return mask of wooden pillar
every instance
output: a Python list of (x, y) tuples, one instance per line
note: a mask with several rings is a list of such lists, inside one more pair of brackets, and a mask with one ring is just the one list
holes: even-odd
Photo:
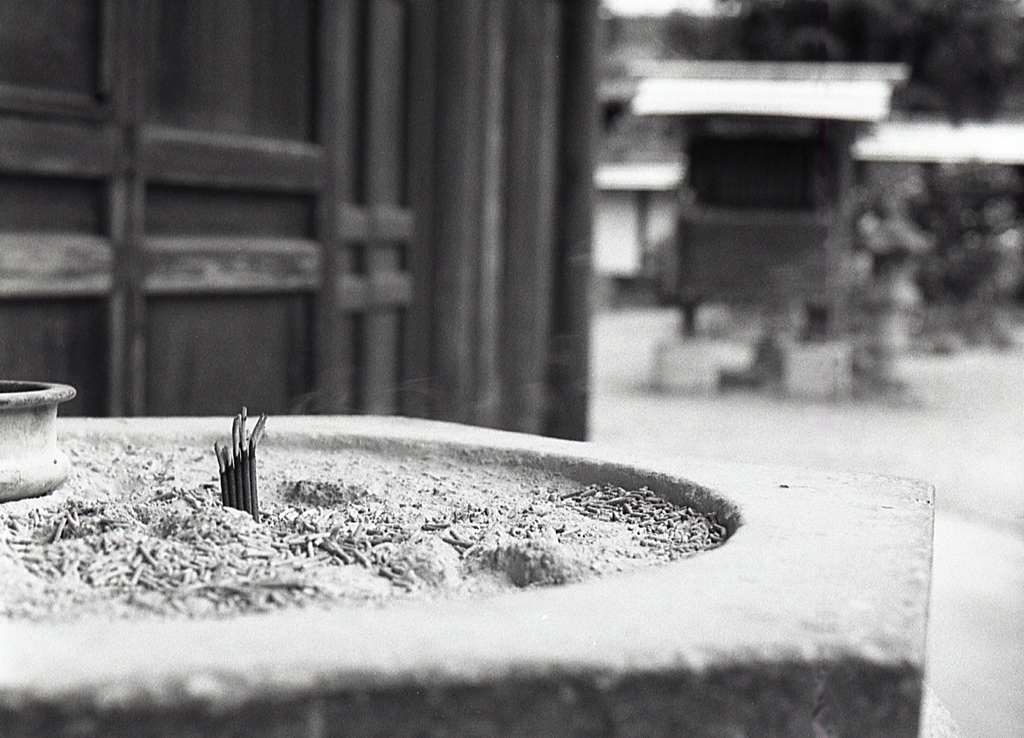
[(652, 204), (652, 191), (642, 189), (636, 192), (636, 201), (637, 223), (636, 227), (637, 241), (640, 256), (641, 268), (640, 275), (643, 279), (648, 276), (644, 269), (649, 260), (649, 256), (652, 250), (649, 236), (650, 228), (650, 212)]
[(114, 35), (112, 46), (121, 62), (113, 72), (111, 81), (114, 117), (121, 140), (120, 153), (109, 188), (108, 207), (110, 235), (114, 253), (113, 287), (108, 307), (110, 339), (108, 398), (108, 410), (111, 415), (142, 415), (145, 410), (146, 331), (143, 257), (145, 178), (141, 153), (141, 130), (146, 111), (145, 78), (149, 65), (150, 38), (153, 27), (152, 6), (149, 2), (116, 2), (107, 7), (107, 18)]
[[(676, 233), (673, 241), (675, 272), (672, 276), (672, 302), (679, 306), (679, 335), (685, 339), (693, 338), (697, 331), (697, 310), (700, 305), (699, 297), (693, 287), (691, 261), (692, 236), (690, 230), (696, 215), (695, 211), (698, 207), (690, 190), (692, 179), (692, 170), (688, 165), (683, 176), (679, 181), (676, 192), (676, 201), (679, 205), (679, 211), (676, 215)], [(679, 122), (679, 142), (680, 160), (687, 162), (691, 161), (694, 127), (691, 121), (684, 119)]]
[(433, 347), (434, 401), (433, 417), (444, 420), (472, 422), (476, 364), (474, 349), (477, 326), (477, 296), (481, 231), (480, 206), (480, 176), (485, 104), (484, 87), (486, 63), (486, 4), (473, 0), (446, 0), (437, 4), (438, 37), (433, 220), (433, 322), (436, 333)]
[(401, 413), (417, 417), (432, 417), (434, 412), (436, 380), (433, 363), (433, 347), (438, 329), (434, 315), (435, 270), (434, 217), (437, 206), (433, 181), (435, 174), (435, 117), (438, 52), (438, 45), (443, 42), (437, 31), (438, 2), (418, 2), (409, 4), (410, 26), (409, 103), (407, 109), (409, 132), (409, 160), (408, 181), (409, 203), (415, 215), (413, 238), (407, 255), (409, 268), (413, 281), (412, 297), (406, 317), (407, 325), (404, 335)]
[[(406, 156), (406, 125), (403, 119), (408, 93), (404, 88), (407, 73), (407, 5), (389, 0), (369, 0), (365, 14), (366, 72), (363, 119), (361, 191), (372, 220), (377, 212), (399, 213), (407, 203), (405, 198)], [(362, 370), (360, 380), (361, 410), (373, 414), (393, 414), (399, 410), (400, 353), (404, 328), (401, 312), (395, 304), (371, 301), (362, 319)], [(401, 274), (409, 237), (403, 235), (401, 243), (395, 242), (395, 234), (373, 227), (362, 245), (362, 277), (371, 281)]]
[(477, 376), (473, 412), (473, 423), (497, 428), (501, 425), (503, 392), (500, 349), (503, 332), (502, 315), (503, 296), (506, 205), (504, 195), (506, 163), (506, 107), (507, 7), (506, 2), (487, 2), (485, 102), (480, 183), (482, 191), (479, 272), (479, 287), (477, 300), (478, 334), (475, 344)]
[(326, 413), (353, 412), (358, 400), (352, 389), (356, 386), (355, 327), (353, 318), (342, 311), (340, 300), (340, 284), (352, 258), (349, 247), (341, 237), (344, 214), (343, 205), (354, 200), (358, 179), (359, 110), (351, 102), (358, 99), (359, 31), (359, 7), (353, 3), (327, 3), (321, 11), (318, 68), (320, 101), (318, 122), (319, 136), (325, 151), (327, 180), (323, 193), (317, 204), (317, 234), (323, 249), (323, 281), (315, 306), (316, 336), (315, 374), (316, 378), (316, 411)]
[(856, 135), (856, 124), (851, 122), (835, 122), (830, 125), (830, 143), (832, 147), (833, 170), (831, 174), (832, 196), (829, 206), (831, 222), (825, 246), (826, 272), (826, 293), (828, 297), (828, 337), (834, 339), (842, 337), (849, 329), (849, 308), (850, 292), (846, 277), (853, 246), (853, 226), (856, 174), (852, 151)]
[(597, 0), (576, 0), (564, 4), (561, 52), (562, 100), (559, 140), (556, 238), (548, 381), (549, 395), (545, 432), (552, 436), (582, 440), (586, 438), (589, 401), (589, 299), (591, 275), (592, 229), (594, 201), (593, 182), (595, 133), (597, 122), (596, 89), (596, 68)]
[(510, 4), (507, 108), (505, 250), (501, 359), (503, 399), (502, 427), (512, 430), (537, 433), (544, 429), (548, 394), (548, 365), (553, 257), (559, 86), (559, 6), (555, 3), (519, 0)]

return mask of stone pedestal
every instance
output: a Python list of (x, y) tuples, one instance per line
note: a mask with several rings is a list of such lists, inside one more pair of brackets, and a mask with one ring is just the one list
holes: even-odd
[(664, 339), (655, 346), (652, 364), (652, 388), (657, 391), (695, 395), (713, 395), (718, 391), (722, 361), (719, 343), (715, 340), (697, 337), (688, 338), (672, 336)]
[[(326, 738), (336, 736), (496, 736), (809, 736), (913, 738), (920, 736), (932, 538), (933, 492), (925, 483), (879, 476), (648, 458), (587, 444), (438, 423), (366, 417), (271, 417), (263, 447), (301, 459), (310, 450), (355, 449), (407, 459), (433, 459), (454, 483), (465, 461), (490, 464), (511, 478), (536, 467), (582, 482), (639, 488), (717, 515), (729, 534), (719, 548), (644, 571), (490, 597), (370, 608), (298, 609), (220, 619), (120, 621), (98, 618), (41, 624), (0, 619), (0, 732), (5, 736), (269, 735)], [(58, 430), (65, 437), (130, 447), (139, 458), (185, 446), (212, 466), (212, 442), (224, 433), (224, 418), (64, 420)], [(60, 493), (75, 494), (74, 472)]]
[(818, 400), (842, 400), (852, 396), (852, 348), (848, 343), (837, 341), (818, 343), (790, 343), (785, 348), (784, 371), (784, 387), (787, 395), (800, 398)]

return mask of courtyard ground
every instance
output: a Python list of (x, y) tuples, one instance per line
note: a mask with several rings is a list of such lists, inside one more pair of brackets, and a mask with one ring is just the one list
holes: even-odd
[(951, 356), (910, 357), (902, 368), (915, 401), (899, 404), (877, 402), (813, 403), (744, 391), (703, 398), (652, 391), (651, 362), (655, 345), (677, 329), (676, 311), (660, 308), (627, 308), (597, 312), (592, 327), (592, 394), (589, 440), (651, 453), (746, 462), (792, 464), (830, 470), (862, 471), (918, 478), (933, 483), (937, 494), (932, 591), (928, 639), (928, 683), (955, 718), (964, 738), (1024, 737), (1024, 351), (967, 351)]

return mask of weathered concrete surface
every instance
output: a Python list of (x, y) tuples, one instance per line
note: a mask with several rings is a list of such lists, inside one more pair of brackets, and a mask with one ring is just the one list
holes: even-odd
[(931, 600), (929, 621), (927, 682), (954, 713), (965, 737), (1024, 736), (1024, 537), (952, 514), (939, 512), (936, 517)]
[(38, 495), (52, 490), (66, 478), (70, 469), (70, 460), (57, 446), (55, 422), (59, 403), (74, 398), (76, 390), (68, 385), (0, 380), (0, 502)]
[[(817, 736), (917, 736), (921, 704), (932, 531), (932, 489), (923, 483), (894, 478), (648, 458), (596, 446), (445, 424), (369, 418), (274, 418), (264, 443), (302, 445), (363, 444), (417, 454), (441, 449), (507, 465), (542, 465), (582, 480), (640, 486), (723, 515), (732, 535), (719, 549), (646, 572), (492, 598), (370, 610), (297, 611), (216, 621), (113, 622), (95, 619), (61, 626), (0, 622), (0, 721), (9, 734), (137, 735), (141, 732), (227, 734), (259, 723), (284, 735), (564, 735)], [(62, 420), (62, 433), (117, 438), (129, 433), (137, 444), (192, 444), (205, 449), (223, 433), (223, 419)]]
[[(910, 356), (901, 371), (917, 402), (903, 406), (864, 402), (826, 403), (803, 402), (739, 391), (710, 399), (653, 393), (649, 385), (650, 358), (658, 341), (678, 330), (678, 312), (670, 309), (633, 309), (599, 314), (594, 324), (591, 429), (593, 440), (653, 454), (805, 465), (823, 469), (864, 471), (925, 479), (936, 486), (935, 554), (928, 638), (928, 682), (952, 713), (965, 737), (1024, 736), (1024, 534), (1024, 357), (1020, 351), (1000, 352), (970, 350), (956, 356)], [(749, 357), (734, 344), (738, 364)]]
[(938, 698), (929, 686), (925, 692), (920, 733), (921, 738), (964, 738), (954, 718), (947, 708)]

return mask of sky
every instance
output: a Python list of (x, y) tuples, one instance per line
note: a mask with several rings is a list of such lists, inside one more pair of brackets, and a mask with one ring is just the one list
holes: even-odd
[(711, 13), (716, 0), (603, 0), (603, 5), (615, 14), (624, 15), (659, 15), (668, 13), (674, 10), (681, 10), (694, 13)]

